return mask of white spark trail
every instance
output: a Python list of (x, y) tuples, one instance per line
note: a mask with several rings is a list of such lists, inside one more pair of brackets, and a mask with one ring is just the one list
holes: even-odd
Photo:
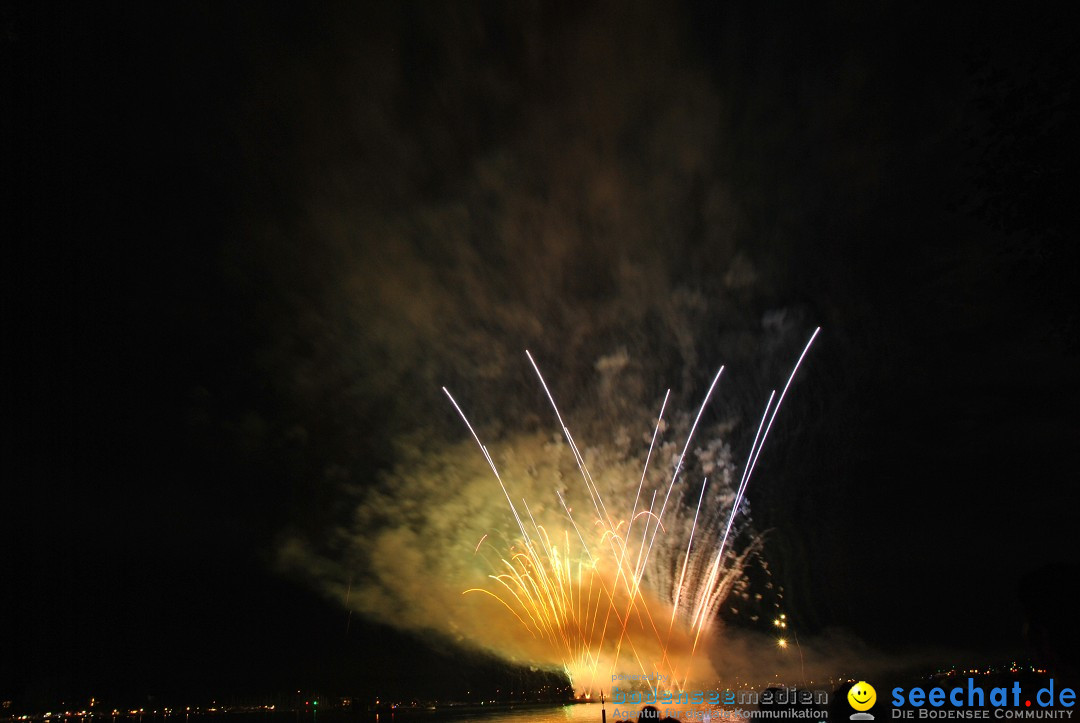
[(647, 563), (653, 547), (673, 486), (682, 470), (686, 454), (692, 441), (693, 437), (704, 411), (723, 372), (725, 367), (721, 366), (712, 381), (698, 412), (690, 431), (669, 485), (660, 511), (656, 521), (657, 525), (650, 540), (643, 565)]
[(636, 495), (632, 511), (629, 520), (624, 541), (624, 547), (629, 538), (631, 528), (637, 512), (637, 507), (643, 485), (662, 423), (663, 417), (670, 395), (670, 389), (668, 389), (665, 394), (650, 443)]
[(703, 482), (701, 491), (695, 513), (693, 524), (690, 533), (679, 582), (676, 588), (676, 593), (672, 609), (671, 621), (669, 624), (669, 636), (674, 622), (675, 616), (679, 606), (679, 601), (682, 591), (688, 562), (690, 557), (690, 553), (697, 525), (698, 517), (708, 482), (707, 476)]
[[(710, 582), (714, 582), (727, 543), (734, 518), (738, 511), (753, 472), (770, 431), (793, 381), (807, 353), (821, 330), (821, 327), (817, 327), (805, 346), (792, 369), (762, 434), (748, 461), (725, 528), (710, 577)], [(694, 616), (698, 626), (698, 636), (705, 622), (705, 611), (711, 608), (717, 597), (710, 596), (707, 605), (704, 596), (700, 602), (700, 612)], [(776, 391), (770, 395), (770, 403)], [(769, 411), (769, 405), (766, 406), (766, 416)]]

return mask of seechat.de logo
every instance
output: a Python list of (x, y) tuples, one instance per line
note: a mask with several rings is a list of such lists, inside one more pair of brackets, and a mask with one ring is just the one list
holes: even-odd
[(941, 687), (926, 688), (919, 686), (908, 689), (897, 687), (892, 690), (892, 718), (907, 719), (1042, 719), (1071, 718), (1076, 699), (1075, 689), (1060, 685), (1054, 678), (1042, 679), (1044, 685), (1034, 692), (1024, 690), (1019, 680), (1013, 680), (1010, 686), (997, 686), (986, 688), (977, 684), (973, 678), (968, 677), (965, 684), (956, 685), (948, 689)]

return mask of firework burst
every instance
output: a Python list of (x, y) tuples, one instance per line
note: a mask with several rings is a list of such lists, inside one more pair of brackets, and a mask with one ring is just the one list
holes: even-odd
[(524, 496), (515, 502), (510, 486), (461, 407), (447, 389), (443, 390), (471, 433), (503, 494), (514, 522), (512, 538), (500, 541), (485, 534), (473, 550), (491, 566), (486, 583), (463, 592), (490, 599), (498, 614), (512, 616), (535, 642), (548, 649), (550, 659), (559, 660), (577, 690), (587, 696), (622, 672), (639, 673), (652, 689), (682, 690), (705, 669), (697, 651), (715, 627), (721, 605), (742, 578), (747, 559), (760, 548), (760, 537), (752, 536), (735, 550), (745, 493), (764, 445), (796, 373), (820, 330), (816, 329), (805, 346), (779, 395), (770, 394), (737, 483), (729, 452), (709, 466), (715, 474), (702, 480), (696, 492), (696, 505), (686, 504), (696, 487), (684, 479), (688, 452), (693, 449), (694, 435), (724, 371), (722, 366), (713, 378), (668, 476), (657, 472), (654, 457), (663, 432), (670, 391), (663, 399), (633, 500), (607, 497), (603, 489), (627, 490), (628, 484), (594, 478), (586, 452), (576, 443), (534, 358), (525, 352), (548, 399), (581, 481), (573, 492), (559, 484), (552, 492), (562, 513), (555, 527), (539, 523)]

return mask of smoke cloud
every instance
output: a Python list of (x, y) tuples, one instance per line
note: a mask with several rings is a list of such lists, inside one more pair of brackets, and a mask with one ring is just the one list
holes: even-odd
[[(811, 326), (797, 309), (772, 309), (769, 273), (756, 262), (731, 167), (726, 107), (687, 42), (687, 18), (653, 4), (600, 3), (572, 10), (466, 5), (375, 10), (377, 23), (324, 17), (284, 63), (261, 64), (243, 111), (254, 192), (229, 256), (232, 271), (252, 292), (269, 331), (256, 364), (272, 380), (290, 422), (289, 438), (309, 444), (314, 494), (329, 509), (302, 521), (280, 544), (278, 564), (359, 613), (406, 630), (431, 633), (517, 661), (550, 667), (567, 660), (497, 600), (469, 588), (493, 589), (492, 575), (524, 540), (496, 480), (439, 389), (445, 384), (462, 400), (512, 490), (511, 502), (529, 506), (530, 529), (565, 538), (575, 532), (556, 494), (581, 515), (578, 549), (598, 547), (587, 490), (522, 352), (531, 349), (549, 379), (605, 501), (628, 523), (663, 391), (672, 388), (670, 423), (656, 450), (637, 511), (647, 509), (654, 489), (662, 498), (699, 398), (720, 361), (737, 371), (709, 412), (673, 497), (642, 585), (660, 619), (668, 619), (702, 481), (708, 476), (699, 546), (704, 568), (734, 501), (740, 467), (731, 448), (746, 449), (764, 395), (760, 378), (774, 383)], [(722, 564), (721, 596), (709, 602), (709, 618), (730, 593), (750, 598), (743, 569), (758, 544), (743, 507)], [(635, 667), (664, 657), (644, 644)], [(363, 26), (363, 38), (342, 38), (342, 28)], [(694, 676), (711, 677), (707, 653)], [(616, 642), (599, 644), (603, 655), (614, 657)], [(596, 572), (614, 587), (617, 572)]]

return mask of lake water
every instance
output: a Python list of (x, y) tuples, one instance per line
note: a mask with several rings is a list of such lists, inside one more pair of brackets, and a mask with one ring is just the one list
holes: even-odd
[[(509, 710), (495, 710), (490, 713), (472, 711), (459, 717), (452, 714), (439, 716), (439, 720), (473, 720), (484, 723), (600, 723), (602, 719), (602, 706), (598, 703)], [(610, 723), (636, 721), (642, 705), (614, 705), (609, 702), (603, 707), (606, 711), (606, 720)], [(688, 723), (704, 721), (730, 721), (730, 718), (721, 718), (719, 711), (706, 711), (701, 706), (680, 712), (670, 709), (669, 714), (678, 715), (680, 720)], [(398, 723), (398, 721), (383, 714), (378, 719), (379, 723)], [(665, 706), (659, 706), (663, 713)], [(417, 718), (410, 718), (409, 723)]]
[[(499, 706), (457, 709), (450, 707), (431, 710), (405, 708), (392, 712), (378, 713), (329, 709), (317, 713), (282, 710), (250, 712), (189, 713), (168, 715), (144, 714), (85, 717), (56, 717), (50, 720), (35, 716), (27, 723), (372, 723), (461, 723), (468, 720), (483, 723), (601, 723), (603, 710), (609, 723), (624, 723), (637, 720), (642, 705), (616, 705), (609, 702), (602, 707), (600, 703), (585, 703), (566, 705), (525, 705), (514, 708)], [(702, 706), (678, 707), (659, 705), (663, 714), (675, 716), (682, 723), (700, 723), (705, 720), (714, 723), (745, 723), (745, 719), (731, 715), (732, 711), (709, 710)]]
[[(534, 708), (530, 707), (511, 710), (499, 709), (488, 712), (471, 711), (459, 717), (451, 712), (439, 717), (442, 719), (467, 720), (475, 720), (487, 723), (564, 723), (568, 722), (597, 723), (601, 720), (601, 706), (597, 704), (577, 704), (573, 705)], [(606, 706), (609, 720), (613, 720), (611, 715), (614, 709), (609, 705)], [(379, 723), (384, 723), (386, 716), (380, 716)]]

